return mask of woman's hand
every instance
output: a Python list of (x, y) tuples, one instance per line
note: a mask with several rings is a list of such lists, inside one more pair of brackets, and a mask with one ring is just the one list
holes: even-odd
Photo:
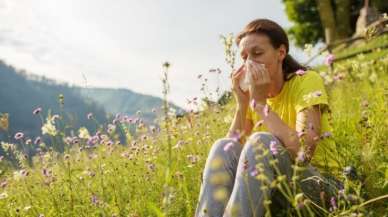
[(252, 82), (249, 86), (250, 99), (253, 100), (258, 103), (265, 104), (267, 99), (269, 90), (270, 82), (270, 78), (268, 70), (266, 69), (264, 65), (259, 64), (253, 61), (248, 61), (247, 64), (247, 69), (251, 72), (252, 78)]
[(240, 80), (246, 72), (245, 70), (245, 66), (243, 65), (241, 65), (237, 70), (233, 72), (231, 76), (232, 82), (232, 90), (235, 98), (237, 102), (239, 108), (244, 109), (245, 109), (248, 107), (249, 103), (249, 94), (248, 92), (244, 92), (240, 87)]

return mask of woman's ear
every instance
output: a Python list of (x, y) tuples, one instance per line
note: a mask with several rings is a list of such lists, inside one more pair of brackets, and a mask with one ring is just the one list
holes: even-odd
[(287, 54), (287, 52), (286, 48), (284, 44), (281, 44), (279, 48), (278, 49), (278, 59), (280, 62), (284, 62), (283, 61), (285, 58)]

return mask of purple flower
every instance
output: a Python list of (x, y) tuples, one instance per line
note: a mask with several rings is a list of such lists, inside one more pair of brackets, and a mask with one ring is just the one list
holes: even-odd
[(41, 143), (41, 137), (36, 137), (34, 141), (34, 144), (37, 145)]
[(33, 110), (33, 115), (38, 115), (42, 110), (42, 108), (40, 107), (37, 108)]
[(325, 138), (331, 137), (332, 135), (332, 133), (328, 131), (326, 132), (324, 132), (321, 136), (322, 139)]
[(14, 137), (16, 140), (20, 140), (23, 139), (24, 135), (22, 132), (17, 132), (19, 133), (16, 133)]
[(336, 211), (337, 207), (336, 201), (335, 197), (331, 197), (330, 202), (331, 205), (334, 211), (335, 209)]
[(306, 74), (306, 71), (302, 69), (300, 69), (295, 72), (295, 73), (300, 76), (304, 76), (302, 75)]
[(255, 167), (250, 173), (251, 176), (256, 177), (259, 173), (257, 169)]
[(336, 57), (332, 54), (330, 54), (326, 57), (325, 62), (326, 65), (331, 65), (333, 62), (335, 58)]
[(87, 115), (87, 119), (90, 120), (93, 118), (93, 113), (88, 113)]
[(277, 155), (278, 154), (278, 150), (276, 144), (277, 146), (277, 142), (273, 140), (270, 142), (270, 151), (271, 151), (273, 155)]
[(229, 142), (226, 144), (225, 145), (223, 149), (226, 153), (234, 144), (233, 142)]
[(297, 157), (297, 161), (302, 162), (306, 161), (305, 160), (305, 155), (304, 150), (303, 152), (302, 150), (298, 152)]
[(91, 197), (91, 200), (92, 204), (97, 205), (98, 205), (99, 201), (96, 195), (94, 193)]

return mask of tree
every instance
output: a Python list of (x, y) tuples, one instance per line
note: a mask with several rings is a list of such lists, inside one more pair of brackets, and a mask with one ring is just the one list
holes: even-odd
[[(289, 34), (297, 46), (302, 47), (306, 44), (315, 44), (320, 41), (327, 41), (325, 35), (325, 28), (330, 41), (340, 40), (351, 36), (355, 30), (356, 26), (356, 22), (361, 9), (364, 5), (364, 0), (283, 0), (285, 7), (286, 13), (290, 21), (293, 22), (293, 26), (287, 30)], [(388, 0), (370, 0), (369, 5), (376, 8), (381, 13), (388, 13)]]

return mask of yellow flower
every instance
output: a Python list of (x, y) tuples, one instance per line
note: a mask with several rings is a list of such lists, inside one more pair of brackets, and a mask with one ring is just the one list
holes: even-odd
[(9, 124), (9, 114), (7, 113), (2, 113), (4, 114), (0, 114), (0, 129), (2, 129), (6, 131), (8, 130)]

